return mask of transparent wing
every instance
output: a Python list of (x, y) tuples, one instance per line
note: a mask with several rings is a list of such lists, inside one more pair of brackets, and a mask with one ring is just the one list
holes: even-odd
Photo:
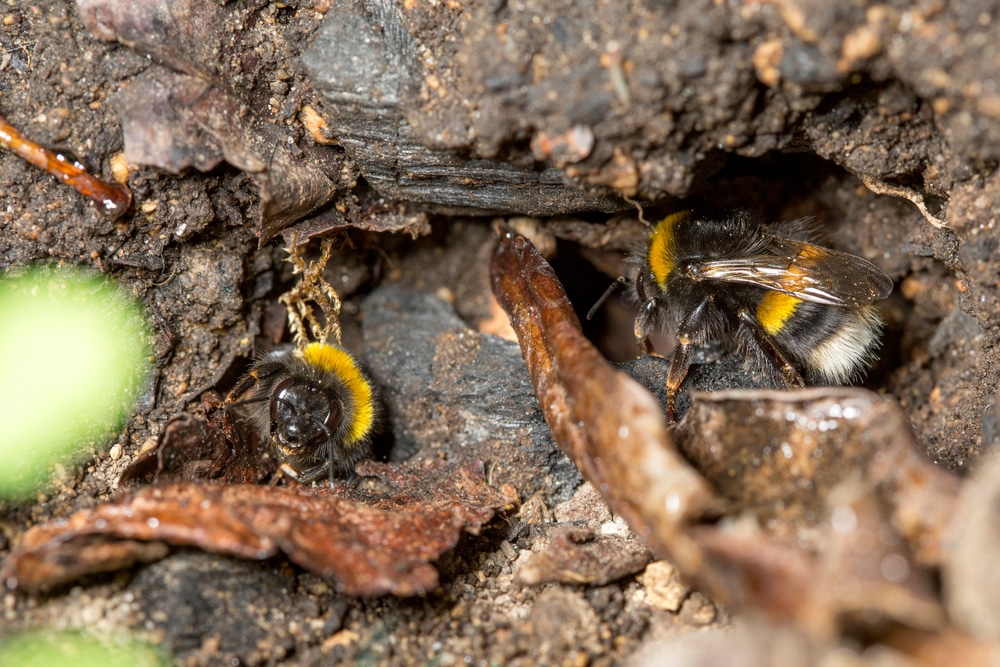
[(789, 294), (809, 302), (827, 305), (855, 307), (869, 304), (888, 296), (892, 289), (892, 280), (874, 265), (859, 257), (804, 242), (772, 237), (766, 254), (698, 263), (689, 269), (693, 277), (706, 280), (715, 280), (749, 284)]

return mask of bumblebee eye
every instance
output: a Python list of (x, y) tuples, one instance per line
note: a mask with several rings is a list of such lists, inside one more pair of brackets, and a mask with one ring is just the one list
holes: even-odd
[(343, 409), (339, 400), (332, 400), (330, 404), (330, 409), (323, 423), (329, 432), (333, 432), (339, 427), (342, 420)]
[(284, 395), (287, 391), (295, 382), (294, 378), (287, 378), (275, 386), (270, 398), (269, 410), (270, 416), (270, 420), (272, 427), (272, 432), (277, 421), (277, 412), (278, 404), (285, 398)]

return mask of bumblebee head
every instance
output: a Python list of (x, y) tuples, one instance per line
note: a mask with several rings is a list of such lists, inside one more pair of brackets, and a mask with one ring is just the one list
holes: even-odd
[(269, 405), (271, 437), (286, 456), (301, 455), (334, 437), (342, 424), (344, 411), (341, 401), (327, 388), (297, 377), (289, 377), (278, 383), (272, 391)]
[(281, 471), (300, 482), (311, 483), (327, 473), (332, 479), (335, 474), (353, 473), (355, 463), (370, 455), (369, 441), (375, 425), (377, 396), (374, 387), (346, 351), (331, 344), (312, 343), (300, 350), (278, 349), (258, 358), (251, 369), (238, 383), (227, 400), (230, 406), (242, 408), (243, 413), (268, 440), (281, 460)]

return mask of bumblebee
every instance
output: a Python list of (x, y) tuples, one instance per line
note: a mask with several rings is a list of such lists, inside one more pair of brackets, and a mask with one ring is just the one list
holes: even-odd
[(699, 219), (684, 211), (666, 217), (653, 228), (644, 249), (631, 258), (632, 284), (640, 306), (633, 332), (642, 353), (655, 354), (648, 335), (658, 328), (676, 334), (677, 344), (672, 354), (666, 381), (667, 420), (674, 423), (676, 395), (692, 363), (693, 349), (717, 341), (727, 352), (737, 352), (779, 378), (787, 388), (803, 387), (807, 382), (821, 384), (843, 384), (857, 378), (875, 358), (883, 323), (874, 302), (889, 296), (893, 286), (890, 278), (867, 260), (815, 244), (815, 233), (802, 221), (769, 225), (760, 224), (744, 214), (725, 219)]
[(309, 484), (328, 474), (332, 485), (334, 475), (350, 475), (359, 461), (370, 456), (370, 440), (376, 420), (376, 395), (373, 386), (350, 354), (333, 344), (313, 342), (296, 349), (274, 351), (259, 358), (230, 394), (228, 403), (233, 406), (250, 406), (246, 414), (262, 436), (267, 435), (282, 463), (281, 472), (298, 481)]

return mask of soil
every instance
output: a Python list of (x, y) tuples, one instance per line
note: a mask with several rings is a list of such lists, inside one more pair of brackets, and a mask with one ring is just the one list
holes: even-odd
[[(608, 583), (527, 585), (517, 578), (518, 564), (571, 522), (556, 518), (589, 490), (547, 432), (516, 343), (496, 337), (506, 322), (489, 293), (487, 263), (495, 238), (489, 221), (535, 215), (536, 240), (550, 241), (554, 264), (581, 316), (605, 289), (621, 252), (565, 232), (567, 219), (601, 226), (635, 199), (644, 202), (646, 219), (677, 209), (752, 209), (772, 220), (814, 216), (835, 248), (867, 258), (891, 276), (898, 288), (880, 307), (887, 324), (882, 359), (864, 384), (898, 401), (930, 459), (966, 475), (1000, 443), (1000, 347), (1000, 175), (1000, 101), (985, 82), (995, 79), (1000, 20), (993, 3), (853, 5), (840, 11), (821, 2), (727, 3), (493, 2), (464, 8), (460, 3), (264, 2), (228, 2), (220, 29), (241, 53), (239, 95), (246, 108), (313, 152), (325, 151), (345, 171), (324, 221), (345, 201), (351, 228), (325, 274), (344, 299), (345, 343), (365, 361), (386, 399), (385, 419), (377, 450), (384, 459), (479, 457), (522, 497), (520, 514), (495, 521), (440, 561), (442, 588), (418, 599), (351, 598), (282, 559), (250, 563), (180, 548), (158, 562), (38, 595), (4, 592), (0, 635), (29, 628), (80, 629), (105, 637), (127, 630), (161, 646), (176, 664), (327, 664), (335, 659), (366, 664), (613, 664), (638, 659), (660, 640), (731, 623), (732, 614), (685, 584), (662, 561)], [(52, 487), (30, 503), (5, 503), (0, 520), (0, 559), (29, 527), (113, 499), (122, 470), (153, 443), (169, 418), (189, 408), (208, 389), (226, 393), (257, 353), (287, 341), (284, 308), (276, 298), (294, 284), (281, 238), (262, 245), (261, 180), (227, 162), (203, 172), (128, 165), (134, 209), (114, 223), (85, 198), (9, 152), (0, 150), (0, 265), (6, 272), (36, 262), (72, 264), (107, 276), (142, 302), (152, 323), (155, 376), (123, 430), (86, 453), (84, 464), (57, 464)], [(116, 95), (157, 65), (136, 49), (91, 35), (71, 2), (9, 0), (0, 11), (0, 116), (41, 145), (71, 149), (95, 174), (113, 181), (112, 160), (125, 149)], [(392, 108), (391, 123), (405, 124), (415, 166), (399, 161), (397, 146), (374, 142), (367, 157), (350, 134), (352, 113), (337, 110), (326, 58), (303, 58), (328, 23), (363, 6), (409, 35)], [(614, 302), (588, 326), (588, 334), (616, 361), (630, 358), (631, 311)], [(931, 214), (946, 217), (949, 228), (938, 228), (907, 199), (872, 192), (862, 176), (925, 195)], [(326, 114), (334, 139), (324, 144), (300, 120), (307, 105)], [(591, 134), (592, 150), (565, 143), (581, 127)], [(464, 200), (456, 184), (496, 189)], [(614, 522), (594, 509), (589, 516), (598, 532)], [(389, 219), (411, 234), (373, 232)], [(432, 177), (417, 169), (443, 151)], [(380, 150), (391, 154), (395, 172), (385, 170)]]

